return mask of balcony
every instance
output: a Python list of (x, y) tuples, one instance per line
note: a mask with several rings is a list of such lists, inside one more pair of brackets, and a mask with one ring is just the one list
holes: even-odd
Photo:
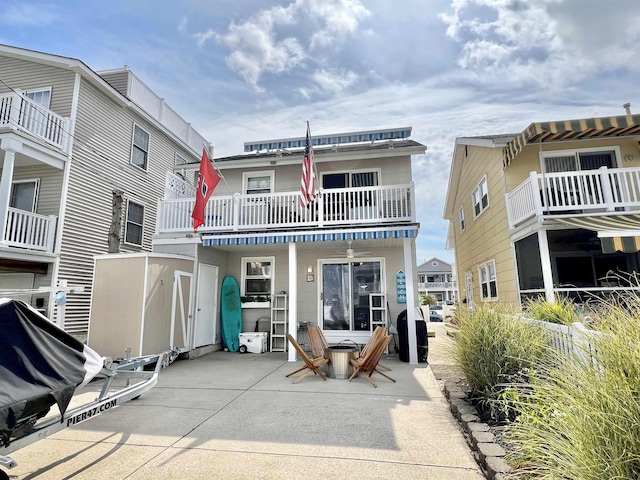
[(597, 170), (589, 170), (541, 174), (536, 172), (531, 172), (528, 179), (519, 185), (506, 195), (506, 202), (510, 228), (516, 228), (531, 218), (548, 217), (580, 213), (598, 215), (603, 213), (640, 207), (640, 167), (628, 168), (612, 168), (602, 167)]
[[(211, 197), (205, 209), (205, 224), (197, 230), (202, 233), (223, 232), (256, 231), (271, 229), (321, 228), (341, 226), (360, 226), (405, 223), (415, 222), (414, 184), (321, 190), (314, 202), (307, 209), (301, 206), (299, 200), (299, 191), (264, 194), (239, 194)], [(193, 220), (191, 216), (194, 205), (194, 198), (161, 199), (158, 206), (158, 213), (156, 233), (187, 233), (193, 231)]]
[(9, 208), (7, 215), (7, 224), (4, 235), (3, 242), (4, 246), (14, 247), (50, 253), (53, 252), (56, 224), (58, 218), (54, 216), (46, 216), (26, 211), (13, 208)]
[(23, 131), (63, 151), (68, 154), (69, 124), (69, 119), (62, 117), (19, 93), (0, 94), (0, 129), (7, 128), (14, 131)]

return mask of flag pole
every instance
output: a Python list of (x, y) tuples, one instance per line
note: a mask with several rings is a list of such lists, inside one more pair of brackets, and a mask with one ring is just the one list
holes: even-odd
[(218, 167), (217, 166), (212, 154), (210, 157), (209, 156), (209, 149), (205, 143), (203, 141), (203, 146), (207, 152), (207, 156), (208, 156), (212, 164), (213, 167), (220, 176), (224, 182), (231, 195), (235, 194), (234, 193), (231, 189), (225, 177)]

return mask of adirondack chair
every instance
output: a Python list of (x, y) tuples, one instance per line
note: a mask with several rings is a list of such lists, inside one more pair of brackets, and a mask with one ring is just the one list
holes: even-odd
[[(387, 327), (377, 326), (374, 330), (372, 334), (367, 342), (360, 352), (358, 357), (361, 358), (365, 357), (368, 352), (373, 346), (375, 342), (379, 337), (387, 335)], [(387, 366), (380, 363), (377, 366), (388, 371), (392, 370)]]
[(317, 374), (326, 382), (326, 376), (320, 369), (329, 362), (327, 359), (322, 357), (310, 358), (309, 357), (297, 342), (288, 332), (286, 336), (289, 341), (295, 348), (300, 358), (304, 362), (304, 366), (286, 375), (286, 377), (289, 377), (305, 370), (307, 371), (294, 379), (293, 383), (297, 383), (306, 377), (312, 374)]
[(390, 335), (379, 336), (379, 337), (371, 348), (364, 357), (351, 360), (351, 364), (355, 367), (353, 373), (349, 379), (350, 382), (357, 374), (363, 374), (375, 389), (378, 385), (372, 380), (371, 376), (376, 372), (396, 384), (396, 380), (383, 373), (378, 369), (380, 360), (384, 352), (392, 339)]
[(320, 327), (316, 326), (308, 326), (308, 332), (311, 350), (314, 358), (324, 357), (324, 353), (326, 348), (328, 348), (328, 343)]

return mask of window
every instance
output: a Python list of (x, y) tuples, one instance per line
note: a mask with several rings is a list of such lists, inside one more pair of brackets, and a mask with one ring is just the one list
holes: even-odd
[(495, 260), (490, 261), (480, 265), (478, 270), (480, 281), (481, 297), (483, 301), (492, 300), (498, 300), (496, 275), (495, 268)]
[(477, 218), (482, 212), (488, 208), (488, 188), (486, 175), (474, 190), (472, 195), (472, 199), (474, 207), (474, 218)]
[(149, 148), (149, 143), (150, 137), (149, 133), (145, 131), (137, 125), (134, 125), (133, 140), (131, 158), (131, 163), (145, 170), (147, 169), (147, 165)]
[(577, 151), (567, 151), (549, 152), (544, 155), (544, 170), (546, 173), (563, 172), (567, 172), (583, 170), (596, 170), (602, 167), (613, 168), (617, 166), (616, 157), (616, 152), (611, 150), (596, 150), (586, 149)]
[(48, 110), (50, 108), (51, 92), (51, 87), (48, 88), (40, 89), (36, 90), (32, 90), (25, 92), (25, 96)]
[(459, 212), (459, 218), (460, 232), (463, 232), (465, 229), (465, 216), (463, 207), (460, 207)]
[(264, 299), (255, 298), (254, 301), (270, 301), (273, 287), (272, 279), (274, 274), (275, 257), (242, 257), (242, 296), (265, 297)]
[(265, 171), (263, 172), (252, 172), (243, 174), (244, 189), (246, 194), (267, 194), (272, 193), (274, 184), (274, 171)]
[(125, 243), (137, 245), (142, 245), (143, 234), (144, 206), (133, 202), (129, 201), (127, 205), (125, 232)]
[(39, 180), (23, 180), (13, 182), (11, 190), (10, 202), (9, 206), (18, 209), (30, 212), (35, 212), (35, 211)]

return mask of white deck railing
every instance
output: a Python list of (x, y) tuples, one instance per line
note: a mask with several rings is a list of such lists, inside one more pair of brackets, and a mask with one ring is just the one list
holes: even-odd
[[(205, 225), (201, 226), (198, 232), (229, 231), (245, 231), (278, 228), (315, 227), (402, 222), (415, 222), (414, 184), (401, 185), (322, 190), (313, 203), (307, 208), (303, 208), (300, 204), (298, 191), (267, 194), (240, 194), (211, 197), (205, 209)], [(191, 216), (195, 202), (194, 198), (162, 199), (158, 206), (157, 233), (178, 233), (193, 231), (193, 220)]]
[(48, 252), (53, 252), (56, 225), (57, 221), (57, 217), (53, 216), (46, 216), (26, 211), (13, 208), (9, 208), (7, 214), (7, 223), (4, 236), (4, 244), (9, 246), (41, 251)]
[(559, 355), (569, 357), (576, 356), (583, 359), (590, 357), (595, 348), (590, 340), (597, 338), (601, 333), (587, 328), (582, 322), (575, 322), (570, 325), (564, 325), (526, 318), (522, 318), (527, 322), (533, 323), (544, 329), (548, 336), (549, 344)]
[(22, 130), (68, 153), (69, 125), (69, 119), (61, 116), (42, 106), (19, 93), (0, 94), (0, 128), (9, 128), (13, 130)]
[(574, 213), (578, 210), (584, 213), (592, 212), (597, 213), (630, 207), (640, 207), (640, 167), (626, 168), (612, 168), (602, 167), (597, 170), (590, 170), (541, 174), (536, 172), (531, 172), (529, 178), (508, 193), (506, 197), (510, 228), (513, 228), (531, 218), (543, 215), (556, 215)]

